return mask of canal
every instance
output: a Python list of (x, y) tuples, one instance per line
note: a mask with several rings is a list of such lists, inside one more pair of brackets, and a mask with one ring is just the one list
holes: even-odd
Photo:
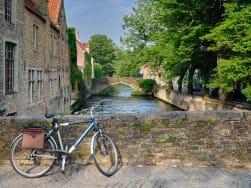
[(105, 91), (109, 94), (108, 95), (102, 96), (93, 96), (89, 98), (84, 106), (84, 108), (88, 108), (92, 106), (96, 106), (100, 104), (101, 101), (105, 101), (104, 110), (104, 114), (108, 114), (112, 115), (117, 114), (138, 114), (153, 113), (157, 113), (169, 111), (180, 111), (180, 109), (176, 107), (164, 102), (157, 99), (151, 96), (131, 96), (131, 93), (133, 89), (125, 85), (119, 84), (106, 89), (108, 90)]

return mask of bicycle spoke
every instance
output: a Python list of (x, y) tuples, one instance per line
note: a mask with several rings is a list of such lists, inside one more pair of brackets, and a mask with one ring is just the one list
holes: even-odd
[(55, 153), (47, 152), (46, 153), (46, 149), (55, 150), (55, 146), (51, 140), (46, 140), (44, 144), (44, 150), (36, 149), (25, 149), (21, 147), (22, 141), (22, 134), (13, 144), (11, 150), (11, 154), (10, 159), (11, 157), (11, 163), (15, 171), (16, 171), (20, 174), (26, 177), (38, 177), (46, 173), (52, 166), (53, 165), (56, 158)]
[(102, 135), (98, 134), (95, 138), (94, 147), (94, 160), (95, 164), (101, 173), (102, 173), (107, 176), (111, 176), (112, 175), (116, 172), (118, 165), (118, 153), (115, 145), (113, 141), (106, 135)]

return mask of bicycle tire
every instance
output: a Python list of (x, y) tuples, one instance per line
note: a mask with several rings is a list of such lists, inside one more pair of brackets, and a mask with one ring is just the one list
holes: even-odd
[(118, 167), (118, 151), (116, 146), (112, 139), (106, 134), (104, 133), (99, 133), (95, 135), (94, 140), (92, 147), (93, 155), (94, 162), (99, 171), (106, 176), (112, 176), (117, 171)]
[[(12, 144), (10, 152), (10, 158), (11, 164), (14, 170), (21, 175), (28, 178), (32, 178), (39, 177), (47, 173), (52, 167), (56, 159), (55, 155), (57, 155), (51, 151), (56, 149), (55, 141), (52, 141), (54, 140), (50, 138), (46, 140), (45, 140), (43, 149), (26, 149), (22, 148), (22, 141), (23, 135), (21, 134), (16, 138)], [(36, 156), (36, 155), (40, 155), (41, 156)]]

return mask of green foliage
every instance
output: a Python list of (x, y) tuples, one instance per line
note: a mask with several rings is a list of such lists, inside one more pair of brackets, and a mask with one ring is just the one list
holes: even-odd
[(156, 86), (156, 81), (152, 79), (145, 79), (143, 80), (139, 80), (138, 83), (140, 87), (145, 93), (154, 92), (155, 89), (157, 85)]
[(91, 36), (91, 37), (89, 41), (90, 47), (90, 53), (94, 59), (95, 63), (97, 63), (101, 65), (103, 70), (104, 75), (111, 76), (112, 76), (114, 72), (113, 63), (115, 59), (115, 45), (112, 40), (107, 37), (106, 35), (98, 34)]
[(142, 123), (140, 129), (141, 132), (145, 133), (150, 131), (151, 129), (151, 125), (147, 123)]
[(216, 74), (210, 85), (212, 87), (219, 87), (223, 89), (227, 92), (231, 92), (234, 88), (233, 85), (237, 83), (241, 84), (244, 89), (244, 92), (248, 98), (249, 101), (251, 101), (251, 85), (250, 87), (251, 79), (251, 60), (250, 56), (251, 50), (251, 34), (250, 30), (251, 18), (251, 6), (244, 7), (240, 9), (239, 4), (227, 4), (229, 11), (225, 13), (225, 18), (223, 22), (218, 26), (211, 31), (211, 33), (205, 36), (206, 39), (214, 42), (214, 45), (210, 46), (209, 50), (216, 51), (219, 57), (217, 69), (216, 67), (215, 72)]
[(104, 76), (103, 69), (102, 70), (102, 65), (98, 64), (94, 64), (94, 70), (95, 78), (100, 78)]
[(70, 51), (70, 56), (72, 65), (73, 64), (77, 64), (77, 54), (76, 39), (75, 32), (75, 28), (68, 28), (68, 43)]
[(89, 53), (85, 53), (86, 65), (85, 69), (84, 70), (84, 77), (88, 84), (89, 85), (93, 84), (92, 83), (92, 68), (91, 59), (91, 55)]
[(83, 76), (82, 72), (78, 69), (77, 62), (77, 52), (76, 41), (75, 32), (75, 28), (68, 28), (68, 42), (70, 51), (71, 63), (71, 73), (70, 77), (71, 81), (72, 89), (75, 89), (75, 83), (77, 83), (78, 87), (78, 98), (81, 102), (83, 95), (84, 91)]
[(82, 74), (80, 70), (78, 69), (77, 64), (77, 52), (76, 41), (75, 32), (75, 28), (68, 28), (68, 43), (70, 51), (71, 65), (71, 78), (70, 76), (72, 88), (74, 89), (75, 83), (76, 81), (78, 84), (82, 83)]
[(231, 92), (236, 84), (240, 84), (246, 96), (251, 102), (251, 72), (250, 67), (251, 34), (250, 30), (251, 18), (251, 2), (246, 0), (238, 0), (223, 1), (219, 0), (211, 1), (164, 0), (157, 1), (153, 0), (137, 0), (136, 5), (130, 15), (124, 17), (123, 29), (125, 30), (125, 37), (121, 40), (128, 50), (116, 64), (116, 74), (126, 76), (135, 74), (134, 70), (138, 71), (140, 66), (149, 61), (153, 63), (153, 65), (161, 67), (161, 75), (168, 83), (175, 77), (179, 77), (179, 87), (186, 80), (188, 84), (188, 90), (192, 95), (195, 70), (199, 70), (199, 74), (200, 78), (205, 85), (211, 87), (219, 87), (226, 92)]
[(147, 59), (143, 58), (143, 54), (138, 52), (139, 51), (134, 51), (132, 52), (128, 50), (125, 50), (117, 49), (116, 53), (116, 57), (117, 57), (114, 63), (115, 74), (118, 76), (123, 77), (134, 77), (139, 71), (141, 66), (145, 63)]
[(121, 138), (125, 137), (126, 132), (125, 134), (125, 132), (120, 130), (119, 132), (118, 130), (118, 136)]
[(143, 96), (148, 94), (143, 91), (137, 90), (133, 90), (131, 93), (132, 96)]
[(74, 86), (76, 81), (79, 83), (83, 82), (82, 81), (82, 72), (78, 69), (77, 65), (73, 64), (72, 63), (71, 70), (71, 83), (73, 88)]

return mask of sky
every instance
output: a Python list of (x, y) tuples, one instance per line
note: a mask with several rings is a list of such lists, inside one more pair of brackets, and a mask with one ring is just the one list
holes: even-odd
[(66, 16), (67, 26), (75, 28), (76, 32), (79, 32), (79, 37), (82, 42), (88, 42), (88, 41), (92, 35), (100, 34), (104, 34), (115, 42), (115, 44), (120, 45), (120, 36), (122, 36), (124, 32), (123, 31), (122, 26), (124, 22), (123, 17), (132, 13), (132, 7), (135, 7), (136, 0), (64, 0), (64, 4)]

